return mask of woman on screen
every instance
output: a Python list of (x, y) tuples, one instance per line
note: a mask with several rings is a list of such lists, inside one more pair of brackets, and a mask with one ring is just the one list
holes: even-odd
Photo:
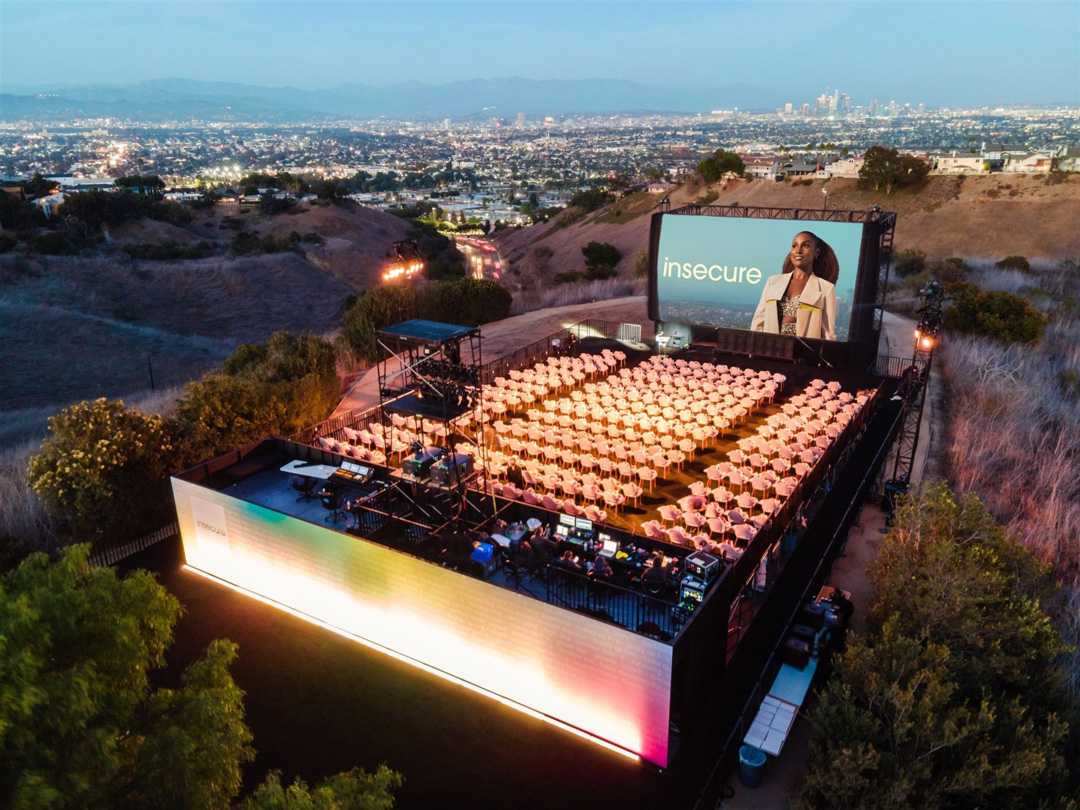
[(835, 340), (837, 308), (835, 285), (839, 272), (839, 266), (834, 252), (830, 246), (810, 231), (801, 231), (795, 235), (781, 273), (766, 279), (759, 302), (751, 323), (750, 330), (815, 339)]

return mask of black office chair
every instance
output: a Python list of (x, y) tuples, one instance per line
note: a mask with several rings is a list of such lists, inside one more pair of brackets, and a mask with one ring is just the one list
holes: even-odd
[(340, 520), (343, 514), (341, 507), (341, 497), (340, 492), (334, 489), (324, 490), (321, 496), (321, 503), (329, 512), (325, 520), (336, 522)]

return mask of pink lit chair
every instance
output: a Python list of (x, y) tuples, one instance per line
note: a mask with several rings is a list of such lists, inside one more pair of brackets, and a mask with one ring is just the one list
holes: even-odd
[(632, 482), (628, 482), (622, 485), (622, 494), (626, 500), (630, 501), (632, 505), (636, 507), (640, 498), (643, 494), (643, 489), (637, 484)]
[(710, 532), (713, 536), (722, 538), (730, 528), (730, 524), (723, 517), (713, 517), (707, 519), (707, 524)]
[(640, 482), (641, 481), (651, 492), (654, 487), (657, 476), (656, 470), (649, 467), (642, 466), (636, 471)]
[(665, 524), (670, 523), (675, 524), (681, 517), (682, 513), (679, 508), (671, 504), (663, 504), (657, 510), (660, 517)]
[(683, 546), (692, 546), (692, 541), (690, 535), (677, 526), (674, 526), (667, 531), (671, 542)]
[(607, 512), (599, 508), (592, 504), (587, 504), (584, 510), (586, 518), (595, 523), (604, 523), (607, 519)]
[(620, 492), (605, 491), (604, 496), (604, 504), (610, 509), (616, 511), (624, 504), (625, 500), (624, 496)]
[(756, 536), (757, 532), (757, 528), (747, 523), (733, 525), (732, 531), (737, 540), (747, 543), (751, 542)]
[(527, 504), (533, 506), (541, 506), (541, 499), (530, 489), (526, 489), (522, 494), (522, 500)]
[(677, 501), (679, 507), (683, 512), (692, 511), (703, 511), (707, 502), (705, 496), (689, 495), (681, 498)]
[(692, 529), (699, 529), (707, 524), (707, 519), (703, 513), (688, 511), (682, 514), (682, 519), (685, 526)]

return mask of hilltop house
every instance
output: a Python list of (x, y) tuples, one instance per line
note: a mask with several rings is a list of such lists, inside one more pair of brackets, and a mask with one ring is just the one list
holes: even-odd
[(857, 179), (864, 162), (863, 156), (852, 156), (843, 158), (827, 163), (823, 168), (823, 172), (826, 177), (850, 178)]
[(105, 177), (83, 177), (51, 175), (46, 178), (59, 184), (60, 191), (65, 193), (91, 191), (115, 191), (116, 187), (113, 178)]
[(773, 180), (777, 179), (779, 168), (779, 162), (775, 156), (765, 155), (744, 154), (740, 156), (744, 164), (746, 174), (752, 177)]
[(1004, 171), (1009, 173), (1042, 174), (1049, 173), (1052, 169), (1054, 161), (1054, 155), (1046, 150), (1032, 153), (1020, 154), (1010, 153), (1005, 159)]
[(949, 153), (935, 153), (930, 156), (932, 173), (944, 175), (959, 175), (986, 174), (991, 171), (991, 161), (980, 152), (961, 152), (953, 151)]
[(1063, 146), (1058, 151), (1054, 159), (1054, 169), (1063, 172), (1080, 172), (1080, 147), (1069, 147)]

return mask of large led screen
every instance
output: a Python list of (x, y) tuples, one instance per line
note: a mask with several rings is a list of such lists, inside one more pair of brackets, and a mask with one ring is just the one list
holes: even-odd
[(834, 222), (677, 214), (659, 214), (659, 235), (656, 246), (651, 312), (654, 320), (789, 335), (805, 339), (846, 340), (849, 335), (859, 273), (864, 224), (857, 222)]
[(663, 767), (668, 761), (672, 646), (452, 571), (374, 543), (280, 513), (174, 477), (172, 482), (185, 559), (189, 566), (511, 702), (558, 720)]

